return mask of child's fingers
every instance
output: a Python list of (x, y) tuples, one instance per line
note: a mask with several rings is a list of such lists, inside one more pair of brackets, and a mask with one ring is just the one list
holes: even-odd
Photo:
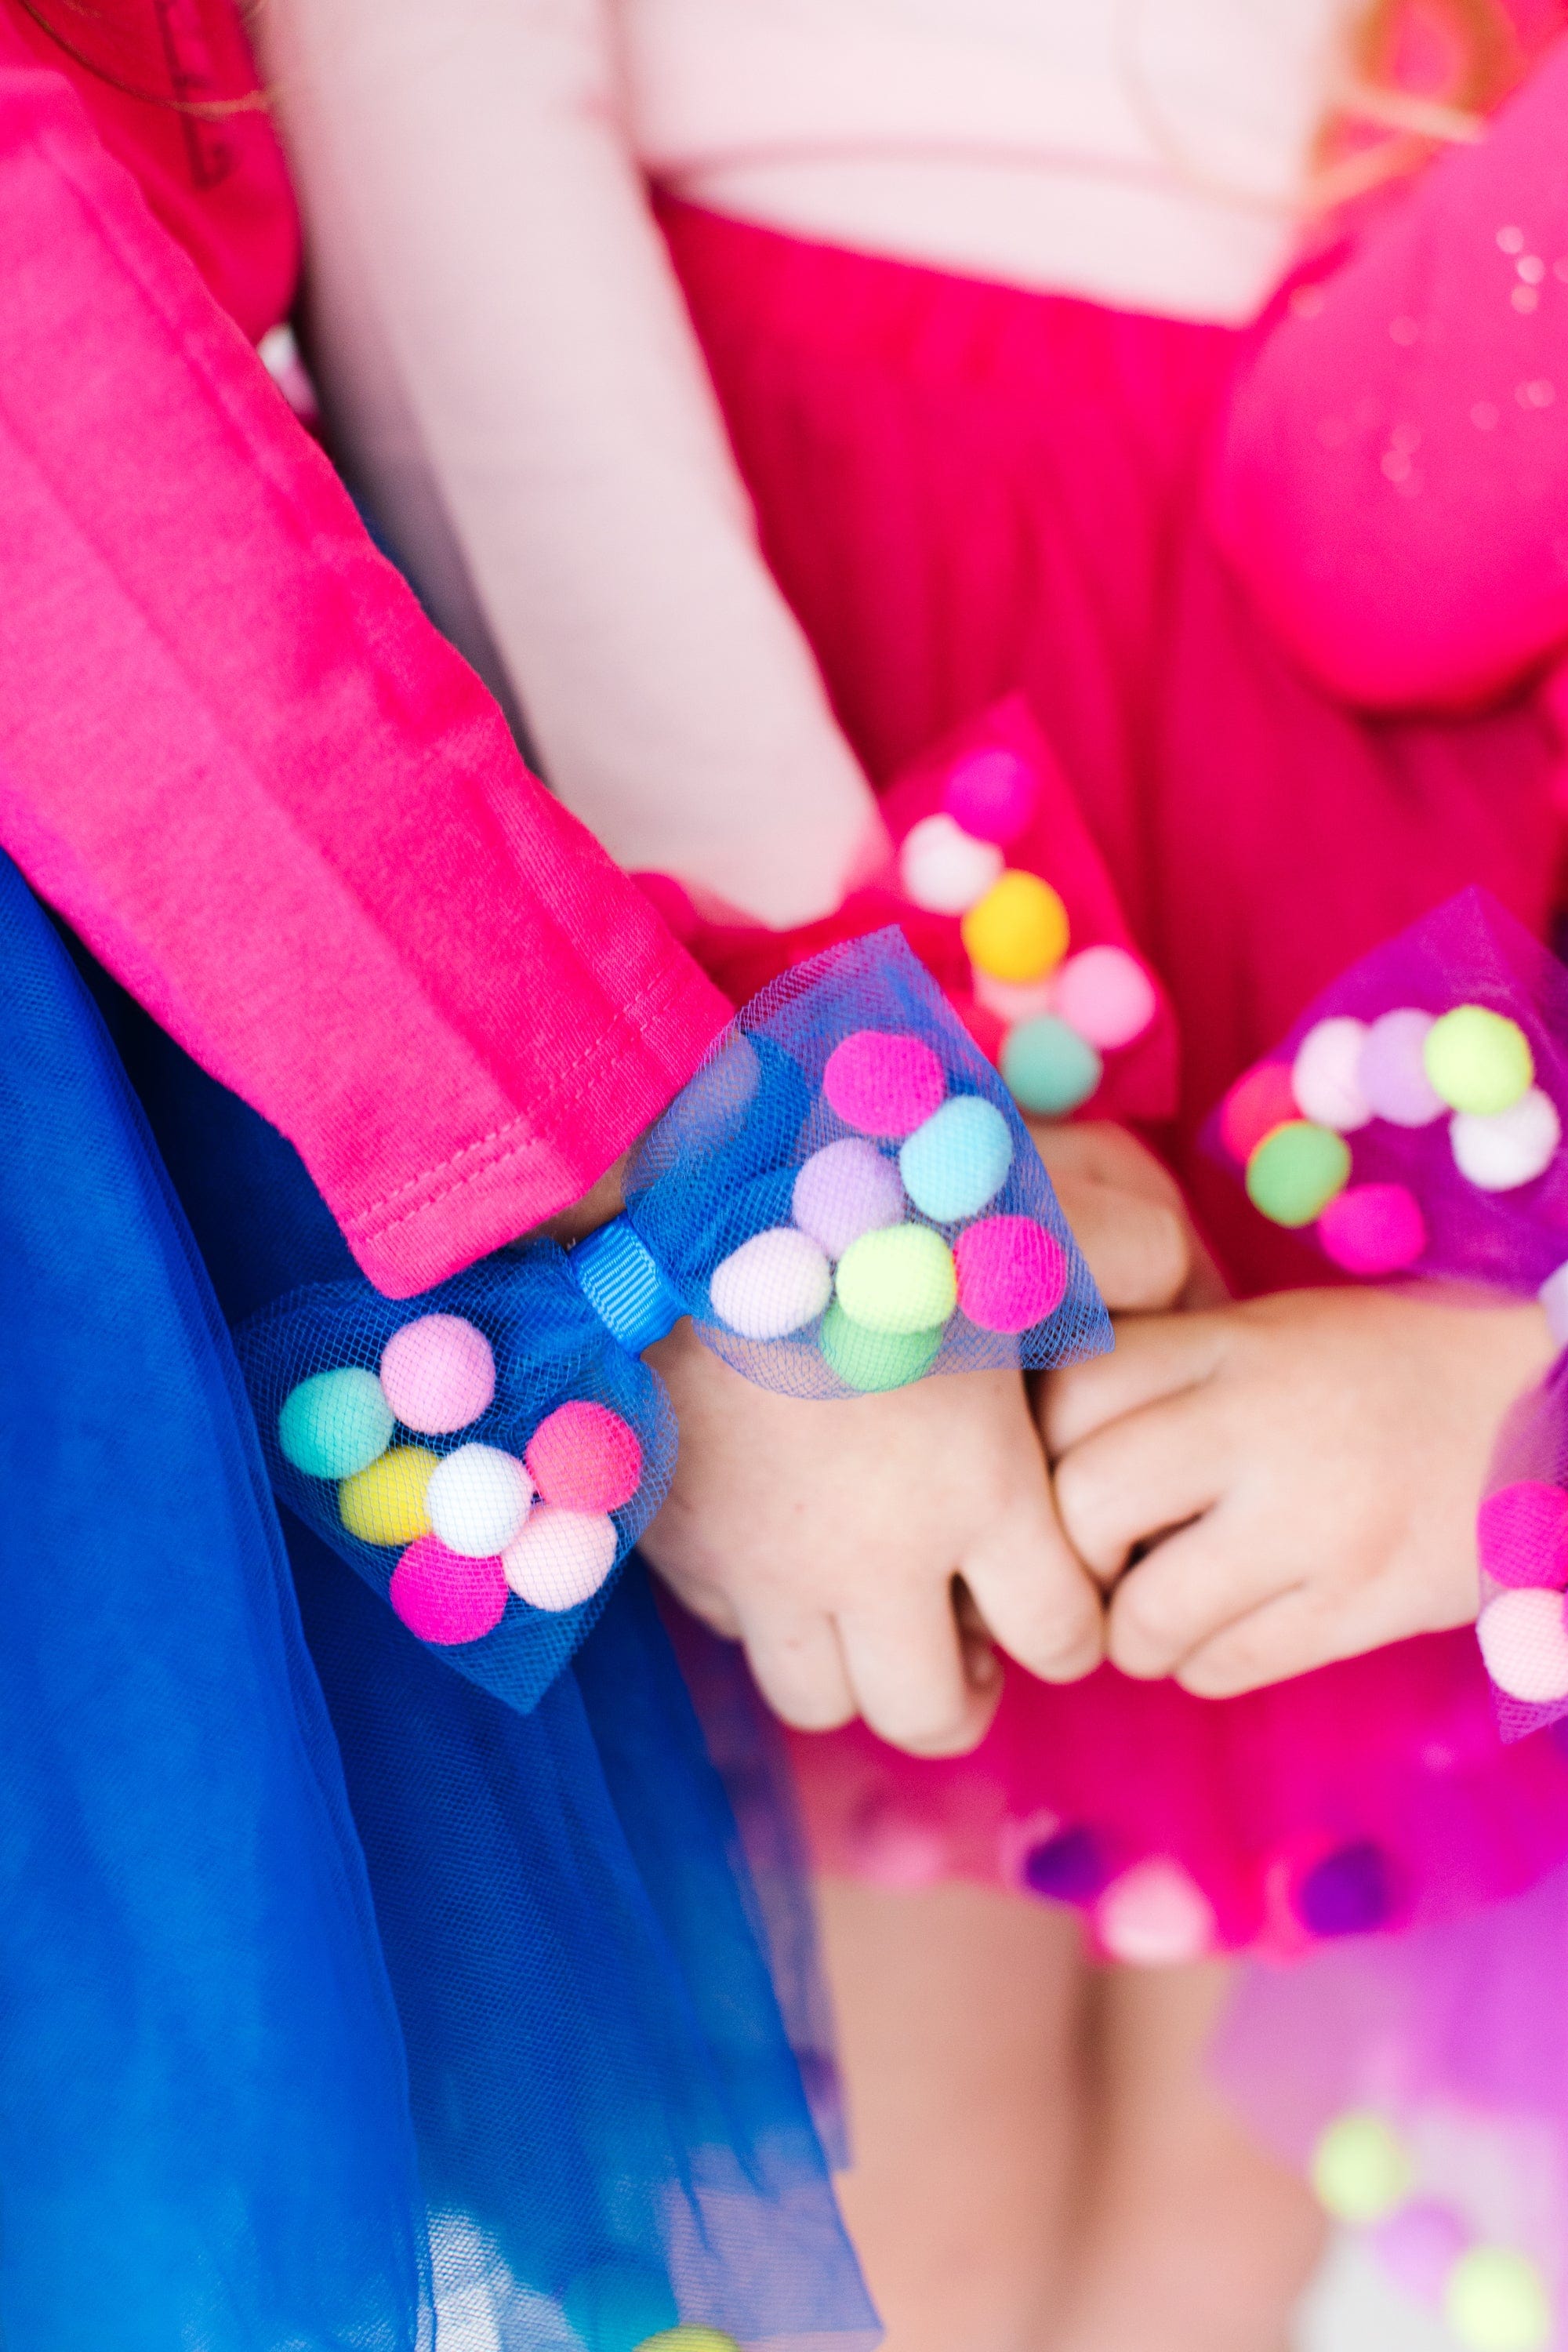
[(1023, 1506), (973, 1543), (961, 1566), (964, 1583), (987, 1629), (1008, 1654), (1040, 1679), (1054, 1682), (1075, 1681), (1097, 1666), (1104, 1656), (1104, 1612), (1100, 1598), (1062, 1533), (1043, 1488), (1039, 1506)]
[(1256, 1623), (1261, 1612), (1279, 1598), (1290, 1574), (1273, 1562), (1268, 1546), (1250, 1539), (1232, 1524), (1222, 1506), (1161, 1542), (1121, 1580), (1109, 1610), (1108, 1647), (1112, 1663), (1131, 1677), (1150, 1680), (1175, 1675), (1185, 1683), (1188, 1664), (1245, 1622)]
[(840, 1616), (837, 1625), (849, 1682), (859, 1711), (869, 1727), (892, 1745), (918, 1755), (939, 1756), (964, 1753), (983, 1738), (1000, 1698), (1001, 1675), (994, 1670), (978, 1680), (971, 1680), (948, 1588), (935, 1584), (893, 1593), (886, 1603), (865, 1606)]
[(1215, 1505), (1230, 1483), (1229, 1445), (1201, 1392), (1188, 1390), (1108, 1423), (1065, 1453), (1055, 1472), (1055, 1498), (1061, 1524), (1076, 1553), (1095, 1576), (1109, 1583), (1121, 1575), (1135, 1548), (1183, 1527)]
[(764, 1698), (776, 1715), (798, 1730), (823, 1731), (837, 1728), (855, 1718), (857, 1708), (835, 1624), (826, 1614), (813, 1612), (789, 1615), (772, 1609), (756, 1613), (742, 1612), (742, 1636), (752, 1671)]
[(1112, 1312), (1153, 1310), (1172, 1306), (1187, 1287), (1192, 1266), (1189, 1227), (1180, 1211), (1163, 1201), (1152, 1201), (1101, 1184), (1063, 1180), (1058, 1189), (1060, 1204), (1103, 1298)]
[(1207, 1381), (1224, 1360), (1230, 1343), (1226, 1318), (1210, 1314), (1161, 1314), (1130, 1317), (1118, 1323), (1114, 1351), (1052, 1374), (1039, 1384), (1039, 1416), (1048, 1454), (1055, 1461), (1110, 1423)]
[(1394, 1632), (1377, 1638), (1359, 1637), (1348, 1625), (1334, 1622), (1337, 1612), (1325, 1609), (1321, 1597), (1304, 1586), (1277, 1595), (1219, 1629), (1183, 1661), (1174, 1678), (1196, 1696), (1216, 1699), (1235, 1696), (1285, 1680), (1398, 1636)]

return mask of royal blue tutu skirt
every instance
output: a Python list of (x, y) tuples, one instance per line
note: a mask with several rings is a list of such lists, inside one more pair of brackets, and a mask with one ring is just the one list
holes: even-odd
[(831, 2197), (832, 2076), (793, 1838), (763, 1726), (726, 1654), (710, 1647), (684, 1677), (635, 1561), (585, 1643), (527, 1714), (453, 1673), (342, 1562), (274, 1511), (226, 1327), (289, 1287), (347, 1271), (345, 1248), (289, 1147), (190, 1063), (68, 945), (0, 858), (0, 1405), (5, 1620), (0, 1644), (0, 2341), (15, 2352), (619, 2352), (680, 2324), (795, 2352), (869, 2347), (878, 2332)]

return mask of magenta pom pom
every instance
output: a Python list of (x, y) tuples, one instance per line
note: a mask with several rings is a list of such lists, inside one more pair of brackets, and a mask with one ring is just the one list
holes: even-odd
[(981, 1219), (960, 1234), (954, 1246), (960, 1308), (971, 1323), (994, 1332), (1019, 1333), (1045, 1320), (1059, 1305), (1066, 1290), (1069, 1265), (1064, 1249), (1044, 1227), (1027, 1217), (1003, 1215)]
[(910, 1034), (863, 1029), (846, 1037), (829, 1055), (824, 1071), (823, 1090), (831, 1108), (847, 1124), (866, 1134), (889, 1138), (907, 1136), (939, 1108), (946, 1096), (946, 1081), (941, 1059), (931, 1047)]
[(1277, 1128), (1300, 1118), (1289, 1065), (1268, 1063), (1257, 1066), (1240, 1079), (1226, 1097), (1218, 1115), (1219, 1134), (1225, 1149), (1235, 1160), (1244, 1166), (1258, 1144)]
[(525, 1466), (540, 1496), (548, 1505), (590, 1514), (606, 1513), (627, 1504), (639, 1488), (643, 1465), (642, 1447), (635, 1432), (616, 1412), (591, 1401), (572, 1401), (559, 1407), (540, 1424), (526, 1450)]
[(1482, 1568), (1495, 1583), (1512, 1588), (1542, 1587), (1559, 1590), (1568, 1587), (1568, 1495), (1557, 1486), (1538, 1479), (1521, 1479), (1498, 1489), (1484, 1499), (1478, 1517), (1478, 1538)]
[(415, 1319), (393, 1334), (381, 1354), (380, 1379), (389, 1406), (404, 1426), (423, 1434), (450, 1434), (467, 1426), (488, 1410), (495, 1395), (496, 1371), (493, 1352), (484, 1334), (467, 1318), (448, 1314), (429, 1314)]
[(433, 1534), (418, 1538), (404, 1553), (391, 1579), (389, 1597), (396, 1615), (421, 1640), (446, 1647), (478, 1640), (493, 1630), (504, 1612), (509, 1587), (500, 1558), (472, 1559), (452, 1552)]
[(944, 812), (967, 834), (975, 838), (1004, 845), (1015, 840), (1031, 822), (1038, 803), (1038, 784), (1029, 767), (1016, 753), (999, 748), (977, 750), (961, 760), (950, 772), (943, 791)]
[(1395, 1183), (1352, 1185), (1327, 1204), (1319, 1219), (1318, 1236), (1325, 1254), (1346, 1271), (1362, 1277), (1378, 1277), (1408, 1267), (1422, 1256), (1427, 1244), (1425, 1220), (1416, 1199), (1405, 1185)]

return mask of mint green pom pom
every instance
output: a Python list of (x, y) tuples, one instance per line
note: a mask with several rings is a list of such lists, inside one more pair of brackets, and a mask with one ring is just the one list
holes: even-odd
[(1528, 1090), (1534, 1079), (1533, 1055), (1526, 1034), (1514, 1020), (1479, 1005), (1462, 1005), (1437, 1019), (1427, 1033), (1422, 1051), (1426, 1074), (1436, 1093), (1455, 1110), (1490, 1117), (1512, 1107)]
[(1458, 2342), (1469, 2352), (1544, 2352), (1553, 2337), (1550, 2297), (1537, 2266), (1520, 2252), (1498, 2246), (1476, 2246), (1458, 2258), (1445, 2288), (1445, 2315)]
[(908, 1223), (868, 1233), (853, 1243), (839, 1262), (835, 1280), (838, 1301), (845, 1314), (868, 1331), (883, 1334), (927, 1333), (948, 1321), (957, 1303), (956, 1274), (952, 1252), (941, 1235), (928, 1227)]
[(885, 1392), (920, 1380), (927, 1372), (941, 1349), (944, 1334), (942, 1329), (905, 1334), (875, 1332), (850, 1319), (836, 1301), (829, 1307), (824, 1322), (821, 1341), (823, 1356), (844, 1385), (860, 1393)]
[(1002, 1049), (1001, 1070), (1005, 1084), (1022, 1108), (1038, 1116), (1063, 1117), (1089, 1099), (1100, 1083), (1104, 1064), (1097, 1049), (1065, 1023), (1052, 1014), (1041, 1014), (1017, 1024), (1009, 1031)]
[(1247, 1162), (1246, 1179), (1247, 1194), (1260, 1213), (1283, 1227), (1299, 1228), (1312, 1223), (1348, 1182), (1352, 1164), (1350, 1149), (1340, 1134), (1307, 1121), (1291, 1120), (1275, 1129), (1256, 1147)]
[(287, 1461), (310, 1476), (336, 1480), (353, 1475), (377, 1460), (388, 1446), (395, 1422), (376, 1375), (363, 1369), (345, 1368), (313, 1376), (291, 1391), (279, 1413), (278, 1430), (279, 1446)]

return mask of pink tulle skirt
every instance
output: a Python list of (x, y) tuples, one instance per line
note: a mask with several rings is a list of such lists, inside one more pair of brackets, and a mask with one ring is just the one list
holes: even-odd
[[(1337, 705), (1293, 668), (1258, 626), (1204, 528), (1203, 484), (1212, 427), (1240, 345), (1228, 331), (1123, 314), (822, 247), (676, 205), (663, 224), (719, 388), (772, 565), (816, 650), (842, 721), (875, 779), (886, 782), (936, 739), (1013, 690), (1024, 693), (1072, 784), (1140, 945), (1166, 981), (1182, 1030), (1181, 1110), (1160, 1141), (1240, 1291), (1322, 1282), (1322, 1262), (1247, 1210), (1240, 1190), (1196, 1152), (1196, 1130), (1226, 1088), (1346, 963), (1468, 883), (1481, 882), (1538, 933), (1547, 927), (1563, 849), (1553, 737), (1528, 698), (1468, 720), (1370, 720)], [(1551, 1733), (1503, 1748), (1472, 1635), (1424, 1638), (1237, 1701), (1211, 1703), (1103, 1672), (1067, 1690), (1012, 1672), (996, 1725), (976, 1755), (946, 1763), (905, 1759), (860, 1728), (795, 1744), (817, 1849), (827, 1865), (909, 1885), (960, 1873), (1080, 1904), (1103, 1948), (1133, 1959), (1178, 1958), (1215, 1946), (1289, 1952), (1353, 1933), (1436, 1922), (1531, 1885), (1568, 1848), (1568, 1752)]]

